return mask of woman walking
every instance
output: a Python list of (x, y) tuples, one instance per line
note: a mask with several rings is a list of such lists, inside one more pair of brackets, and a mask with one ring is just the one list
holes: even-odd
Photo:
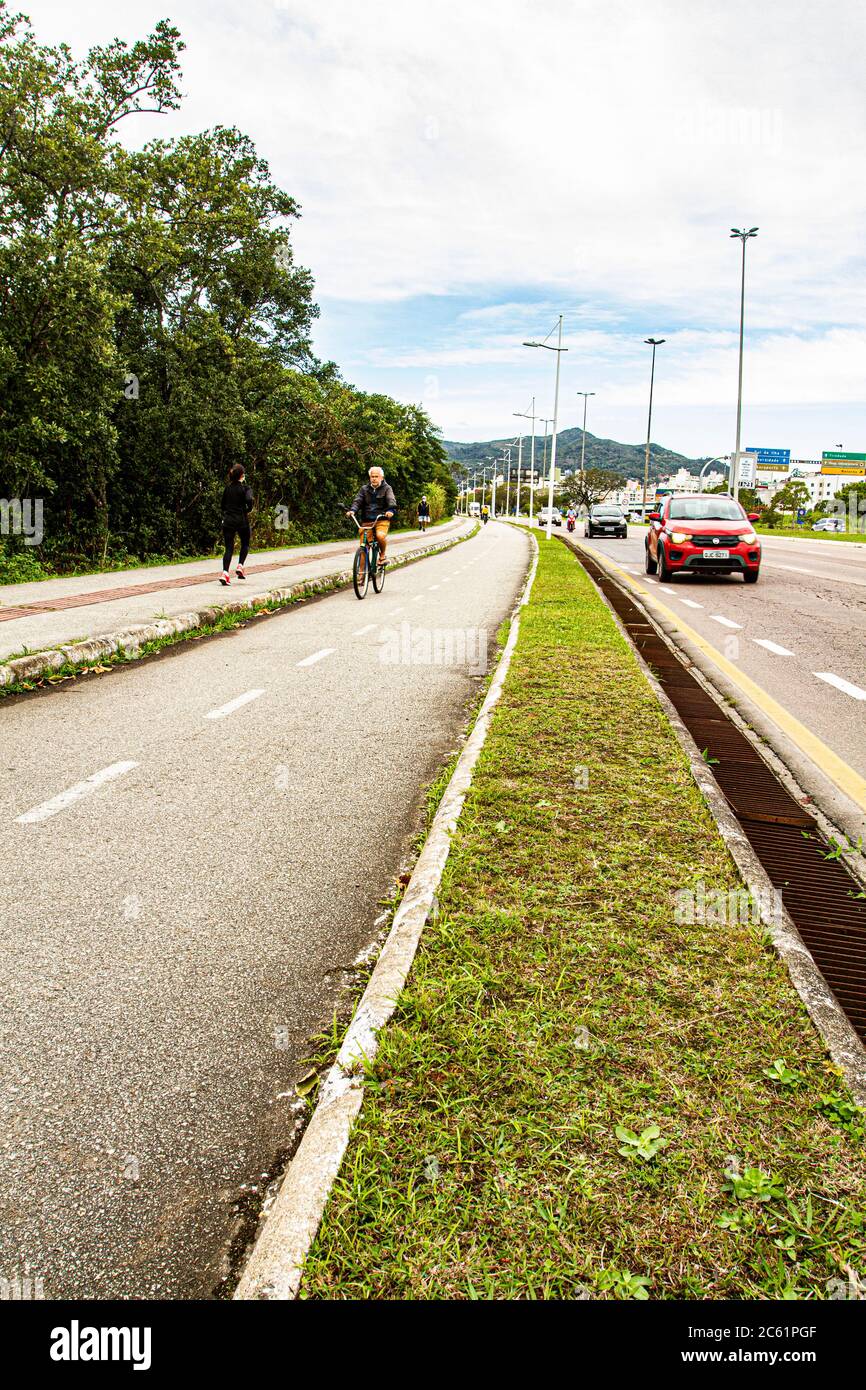
[(244, 565), (249, 551), (251, 535), (249, 514), (253, 506), (253, 496), (250, 488), (245, 482), (245, 470), (241, 464), (234, 464), (229, 473), (229, 481), (224, 490), (222, 500), (222, 528), (225, 547), (223, 558), (223, 570), (219, 581), (224, 585), (230, 585), (230, 568), (236, 535), (239, 541), (239, 560), (235, 571), (237, 580), (245, 580)]

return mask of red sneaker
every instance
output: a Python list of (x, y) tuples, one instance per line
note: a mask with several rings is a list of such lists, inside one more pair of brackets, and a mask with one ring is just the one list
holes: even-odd
[(245, 580), (246, 576), (243, 568), (239, 566), (236, 569), (236, 578), (241, 580)]
[(220, 583), (225, 586), (228, 586), (230, 583), (230, 577), (228, 572), (224, 571), (220, 577)]

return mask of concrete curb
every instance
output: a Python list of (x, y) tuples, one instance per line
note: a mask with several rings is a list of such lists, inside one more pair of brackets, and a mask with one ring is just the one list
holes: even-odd
[[(38, 679), (57, 672), (66, 664), (79, 665), (98, 661), (120, 653), (135, 654), (144, 644), (167, 637), (176, 637), (215, 623), (221, 615), (242, 612), (276, 603), (280, 605), (347, 587), (352, 583), (351, 570), (344, 570), (256, 595), (249, 599), (208, 606), (191, 612), (128, 627), (103, 636), (84, 640), (57, 648), (28, 654), (0, 664), (0, 688)], [(477, 525), (474, 529), (444, 541), (396, 556), (388, 564), (393, 571), (419, 559), (447, 550), (468, 539), (478, 531)]]
[[(617, 613), (598, 591), (665, 712), (688, 759), (691, 772), (707, 804), (730, 854), (757, 907), (768, 937), (785, 964), (792, 982), (821, 1038), (859, 1105), (866, 1106), (866, 1049), (830, 990), (790, 916), (780, 903), (778, 913), (769, 914), (768, 905), (776, 900), (773, 885), (732, 811), (712, 772), (674, 706), (624, 629)], [(677, 647), (665, 629), (633, 591), (622, 586), (617, 576), (608, 570), (609, 576), (642, 610), (668, 647)], [(727, 717), (730, 713), (711, 686), (707, 691)]]
[(513, 610), (510, 632), (487, 694), (445, 791), (388, 936), (337, 1057), (324, 1082), (318, 1103), (233, 1295), (236, 1300), (292, 1300), (298, 1293), (305, 1259), (317, 1231), (363, 1099), (363, 1071), (376, 1054), (378, 1034), (393, 1013), (416, 952), (424, 926), (435, 909), (435, 898), (475, 765), (483, 747), (518, 638), (520, 610), (528, 601), (538, 564), (538, 545), (530, 532), (533, 556), (522, 592)]

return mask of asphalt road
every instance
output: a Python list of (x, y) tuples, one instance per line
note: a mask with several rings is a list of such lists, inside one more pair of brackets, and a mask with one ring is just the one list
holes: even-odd
[[(424, 788), (456, 743), (478, 681), (497, 630), (513, 604), (530, 559), (526, 535), (493, 523), (468, 543), (390, 575), (384, 593), (361, 602), (345, 592), (153, 660), (4, 705), (0, 806), (4, 915), (0, 926), (3, 1054), (0, 1156), (0, 1275), (42, 1277), (46, 1297), (198, 1297), (220, 1277), (240, 1193), (267, 1181), (296, 1112), (293, 1086), (313, 1035), (331, 1018), (342, 974), (377, 934), (373, 925), (419, 822)], [(435, 628), (445, 635), (438, 665), (424, 634)]]
[(664, 585), (644, 570), (644, 528), (630, 527), (626, 541), (601, 538), (584, 541), (645, 581), (647, 591), (674, 612), (805, 725), (861, 775), (866, 775), (866, 545), (761, 537), (763, 553), (761, 574), (757, 585), (747, 587), (739, 577), (682, 575)]
[[(151, 622), (156, 616), (173, 617), (188, 612), (253, 598), (256, 594), (350, 569), (357, 539), (347, 535), (345, 540), (273, 551), (251, 551), (245, 583), (233, 578), (229, 588), (219, 584), (221, 559), (187, 562), (0, 586), (0, 659), (119, 631), (131, 625)], [(393, 555), (404, 553), (441, 542), (472, 528), (467, 519), (452, 519), (423, 532), (412, 530), (394, 533), (388, 541)], [(29, 604), (56, 605), (46, 611), (28, 610)], [(91, 600), (77, 607), (82, 596)]]

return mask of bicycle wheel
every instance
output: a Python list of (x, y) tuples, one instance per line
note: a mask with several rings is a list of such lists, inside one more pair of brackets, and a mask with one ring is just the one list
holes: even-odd
[(353, 586), (357, 597), (360, 601), (366, 596), (369, 580), (369, 568), (367, 552), (366, 548), (362, 544), (356, 552), (353, 563)]
[(379, 554), (378, 547), (375, 547), (372, 559), (372, 577), (374, 589), (378, 594), (383, 590), (385, 582), (386, 569), (379, 564)]

